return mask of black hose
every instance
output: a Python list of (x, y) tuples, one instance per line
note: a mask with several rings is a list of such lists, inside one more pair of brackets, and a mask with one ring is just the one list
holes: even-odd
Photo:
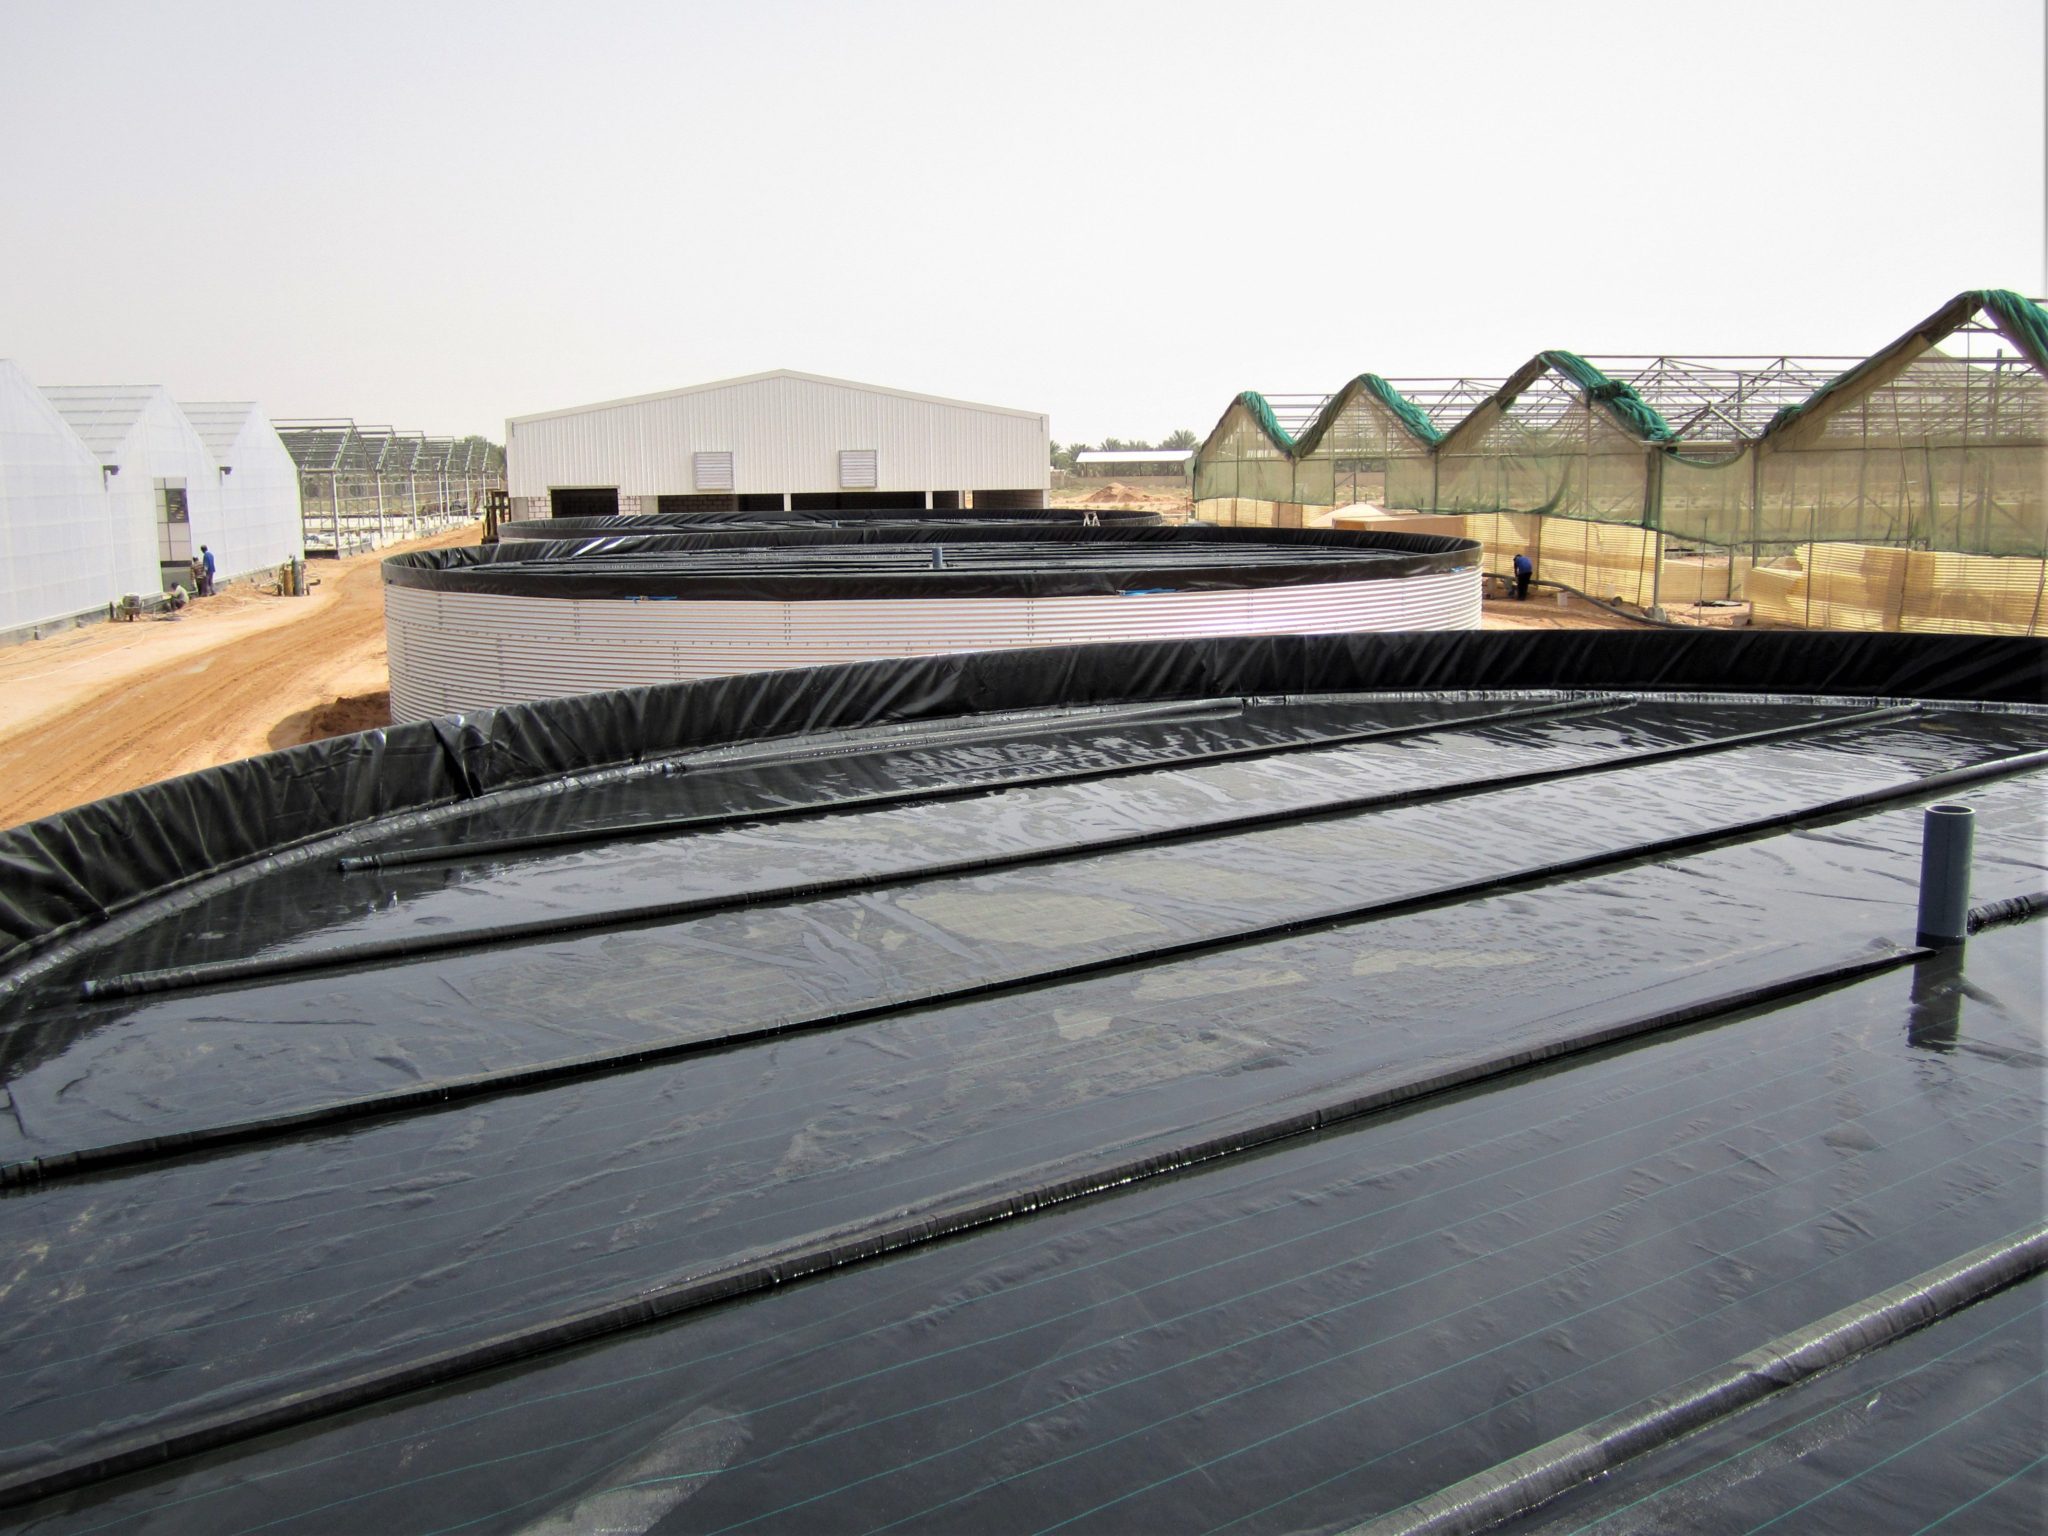
[(849, 1008), (774, 1020), (715, 1035), (632, 1047), (395, 1090), (228, 1124), (182, 1131), (0, 1164), (0, 1189), (205, 1153), (353, 1122), (523, 1092), (739, 1047), (786, 1035), (840, 1028), (893, 1014), (1066, 983), (1109, 971), (1184, 959), (1360, 920), (1386, 918), (1466, 899), (1537, 887), (1562, 878), (1647, 862), (1671, 853), (1745, 841), (1789, 826), (1850, 818), (1872, 805), (1934, 792), (2048, 763), (2048, 750), (1925, 778), (1887, 791), (1873, 791), (1752, 822), (1560, 862), (1515, 876), (1493, 877), (1251, 927), (952, 987), (877, 999)]
[(2037, 892), (1990, 903), (1970, 910), (1967, 915), (1966, 928), (1968, 933), (1974, 934), (1985, 929), (2030, 919), (2048, 909), (2048, 892)]
[(1341, 1536), (1468, 1536), (1525, 1513), (1580, 1484), (1833, 1367), (1892, 1342), (2048, 1268), (2048, 1226), (1980, 1248), (1763, 1345), (1629, 1409), (1587, 1425), (1387, 1515), (1348, 1528)]
[(1536, 1065), (1864, 980), (1923, 958), (1933, 951), (1911, 946), (1877, 954), (1508, 1052), (1472, 1055), (1368, 1092), (1262, 1121), (1161, 1152), (1048, 1177), (1024, 1188), (962, 1191), (917, 1209), (719, 1269), (649, 1287), (622, 1301), (603, 1303), (408, 1362), (371, 1367), (332, 1385), (282, 1390), (269, 1399), (205, 1416), (180, 1427), (142, 1427), (93, 1450), (0, 1480), (0, 1508), (11, 1507), (535, 1358), (798, 1280), (815, 1277), (1056, 1206), (1122, 1190), (1134, 1183), (1231, 1158), (1416, 1101), (1484, 1084)]
[(81, 983), (81, 997), (91, 1000), (237, 983), (386, 961), (406, 962), (423, 956), (699, 916), (765, 905), (821, 899), (1197, 839), (1220, 837), (1276, 825), (1452, 799), (1859, 726), (1916, 712), (1918, 705), (1904, 705), (1857, 712), (1848, 715), (1478, 780), (1345, 797), (1313, 805), (1240, 813), (1162, 828), (1105, 835), (1034, 849), (937, 861), (895, 871), (869, 872), (592, 912), (558, 915), (490, 928), (419, 934), (298, 953), (209, 962), (87, 979)]
[(819, 817), (892, 805), (941, 802), (1045, 785), (1088, 782), (1228, 760), (1241, 760), (1378, 740), (1388, 740), (1532, 718), (1598, 712), (1625, 701), (1616, 695), (1495, 711), (1459, 719), (1406, 726), (1369, 728), (1295, 741), (1212, 749), (1143, 762), (1045, 771), (989, 781), (889, 790), (818, 803), (671, 817), (343, 857), (337, 860), (337, 869), (348, 872), (488, 857), (514, 852), (636, 837), (646, 837), (795, 818)]

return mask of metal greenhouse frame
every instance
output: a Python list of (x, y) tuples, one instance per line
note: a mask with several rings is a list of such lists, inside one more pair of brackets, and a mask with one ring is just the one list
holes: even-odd
[[(1301, 524), (1354, 501), (1463, 519), (1502, 570), (1518, 550), (1536, 554), (1546, 580), (1649, 607), (1747, 596), (1758, 618), (1844, 627), (2041, 632), (2048, 563), (2048, 319), (2037, 302), (2003, 290), (1966, 291), (1872, 357), (1583, 357), (1562, 350), (1540, 353), (1473, 404), (1467, 380), (1435, 396), (1365, 374), (1315, 406), (1291, 396), (1287, 421), (1257, 393), (1235, 399), (1197, 456), (1197, 512), (1223, 521)], [(1340, 429), (1363, 414), (1381, 434)]]
[(484, 491), (505, 488), (504, 449), (482, 438), (437, 438), (382, 426), (364, 426), (343, 418), (282, 421), (274, 423), (298, 467), (308, 554), (336, 554), (427, 534), (479, 516)]

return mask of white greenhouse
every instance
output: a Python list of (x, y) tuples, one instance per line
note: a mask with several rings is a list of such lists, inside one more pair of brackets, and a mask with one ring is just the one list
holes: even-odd
[(651, 395), (512, 418), (507, 424), (508, 485), (515, 519), (706, 510), (941, 510), (1043, 507), (1049, 483), (1048, 419), (1041, 413), (947, 399), (782, 369)]
[(101, 461), (86, 447), (61, 414), (15, 363), (0, 359), (0, 640), (25, 637), (46, 626), (100, 613), (123, 593), (157, 591), (157, 565), (147, 540), (118, 536)]
[(181, 409), (209, 451), (218, 472), (219, 506), (215, 523), (198, 522), (194, 537), (214, 550), (221, 579), (272, 569), (305, 553), (298, 467), (262, 408), (251, 402), (182, 403)]
[(189, 562), (210, 539), (206, 531), (220, 524), (219, 472), (203, 441), (163, 386), (81, 386), (44, 386), (43, 393), (108, 472), (107, 491), (114, 519), (110, 538), (120, 560), (150, 572), (151, 579), (128, 590), (157, 592), (175, 582), (188, 585)]

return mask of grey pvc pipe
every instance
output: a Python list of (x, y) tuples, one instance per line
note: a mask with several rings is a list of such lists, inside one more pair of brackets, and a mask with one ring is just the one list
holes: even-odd
[[(1912, 710), (1888, 708), (1512, 774), (1343, 797), (1315, 804), (1193, 820), (1174, 826), (1079, 839), (1042, 848), (932, 862), (916, 866), (506, 924), (488, 929), (439, 932), (280, 955), (211, 962), (85, 979), (79, 986), (85, 1000), (102, 1000), (184, 988), (218, 986), (364, 964), (404, 963), (432, 954), (497, 946), (787, 902), (807, 901), (1202, 838), (1214, 838), (1264, 827), (1464, 797), (1855, 727)], [(1928, 792), (1983, 776), (1981, 765), (1921, 781), (1878, 793), (1881, 799)], [(2048, 761), (2048, 751), (1997, 761), (2001, 773)], [(1854, 797), (1795, 814), (1826, 814), (1832, 806), (1873, 803)]]
[(1973, 1251), (1755, 1349), (1618, 1414), (1583, 1427), (1398, 1510), (1340, 1532), (1338, 1536), (1472, 1536), (1532, 1509), (1645, 1453), (1937, 1321), (2048, 1266), (2048, 1228), (2036, 1227)]
[(983, 1186), (892, 1213), (879, 1221), (748, 1256), (720, 1268), (661, 1282), (621, 1300), (596, 1303), (500, 1333), (491, 1338), (390, 1364), (372, 1364), (328, 1386), (274, 1383), (271, 1395), (192, 1417), (171, 1412), (131, 1423), (107, 1443), (0, 1477), (0, 1511), (431, 1387), (438, 1386), (785, 1284), (861, 1264), (1070, 1202), (1119, 1193), (1134, 1183), (1249, 1154), (1259, 1149), (1448, 1092), (1470, 1089), (1538, 1065), (1882, 974), (1926, 955), (1924, 950), (1899, 948), (1515, 1050), (1484, 1052), (1434, 1063), (1419, 1073), (1344, 1098), (1246, 1124), (1142, 1156), (1074, 1161), (1040, 1170), (1040, 1180), (1027, 1185)]
[[(336, 862), (342, 872), (392, 868), (434, 862), (475, 861), (509, 852), (705, 830), (788, 819), (818, 818), (894, 805), (939, 803), (1046, 785), (1092, 782), (1226, 761), (1240, 761), (1334, 748), (1358, 742), (1394, 740), (1543, 718), (1565, 718), (1604, 711), (1631, 702), (1621, 695), (1599, 695), (1403, 726), (1380, 726), (1289, 740), (1175, 753), (1169, 757), (1081, 767), (1071, 766), (1004, 777), (888, 790), (807, 803), (764, 806), (743, 810), (600, 824), (588, 827), (344, 856)], [(972, 733), (948, 733), (943, 744), (1007, 736), (1047, 734), (1054, 726), (1013, 733), (986, 727)], [(1179, 711), (1178, 719), (1235, 718), (1243, 713), (1243, 704), (1232, 710)], [(678, 763), (679, 769), (726, 766), (699, 760)], [(1140, 718), (1169, 718), (1166, 711), (1154, 711)], [(1056, 729), (1075, 730), (1073, 722), (1061, 722)], [(1132, 717), (1130, 712), (1119, 712), (1116, 721)], [(1100, 717), (1081, 724), (1102, 724)], [(923, 745), (921, 736), (908, 744)]]
[(1929, 947), (1948, 947), (1962, 944), (1968, 936), (1969, 894), (1974, 837), (1974, 810), (1965, 804), (1946, 803), (1927, 807), (1924, 818), (1916, 942)]

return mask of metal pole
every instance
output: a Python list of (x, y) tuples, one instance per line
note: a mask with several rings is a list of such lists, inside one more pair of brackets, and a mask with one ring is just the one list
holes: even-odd
[(1967, 937), (1967, 921), (1974, 828), (1974, 809), (1961, 804), (1941, 804), (1929, 807), (1924, 815), (1922, 861), (1917, 924), (1917, 943), (1937, 948), (1961, 945)]
[(1662, 507), (1662, 455), (1660, 450), (1651, 449), (1645, 461), (1645, 512), (1654, 530), (1653, 549), (1652, 589), (1650, 611), (1653, 617), (1662, 619), (1661, 596), (1661, 581), (1664, 547)]

